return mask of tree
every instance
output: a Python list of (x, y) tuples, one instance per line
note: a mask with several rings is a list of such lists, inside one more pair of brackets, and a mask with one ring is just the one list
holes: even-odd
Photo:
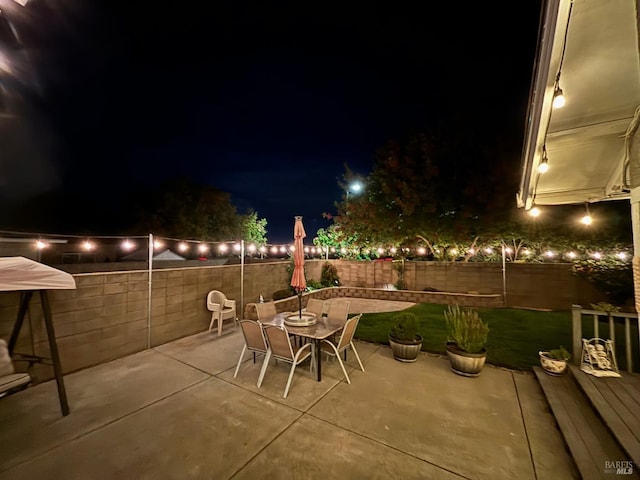
[[(479, 154), (480, 149), (469, 141), (449, 141), (440, 134), (417, 133), (410, 136), (404, 144), (397, 141), (390, 141), (376, 152), (373, 171), (366, 180), (365, 194), (337, 203), (339, 216), (336, 222), (345, 231), (356, 231), (365, 243), (391, 243), (400, 245), (418, 238), (424, 242), (432, 256), (437, 257), (460, 241), (467, 242), (475, 236), (480, 225), (492, 224), (498, 213), (504, 213), (504, 209), (498, 210), (493, 208), (494, 204), (507, 205), (503, 197), (495, 198), (500, 190), (488, 188), (483, 189), (479, 179), (484, 178), (485, 184), (490, 176), (479, 174), (480, 167), (485, 163)], [(512, 199), (511, 203), (515, 209), (515, 203)]]
[(240, 238), (244, 232), (245, 223), (246, 219), (238, 215), (235, 207), (230, 200), (230, 194), (221, 191), (214, 187), (198, 184), (188, 179), (179, 179), (166, 183), (146, 194), (138, 203), (137, 222), (134, 231), (149, 231), (161, 236), (212, 241), (221, 241)]
[[(599, 239), (609, 243), (612, 238), (630, 237), (629, 214), (616, 214), (620, 206), (611, 201), (598, 206), (601, 222), (597, 228), (579, 228), (577, 212), (584, 211), (584, 207), (574, 205), (553, 207), (554, 215), (536, 220), (516, 208), (515, 197), (518, 181), (511, 156), (500, 148), (497, 139), (494, 146), (483, 146), (486, 140), (446, 135), (436, 132), (411, 134), (405, 142), (391, 141), (377, 151), (372, 172), (364, 181), (365, 187), (362, 195), (347, 197), (336, 203), (338, 214), (334, 219), (335, 231), (341, 240), (354, 240), (362, 248), (390, 245), (401, 248), (422, 243), (427, 250), (426, 259), (463, 260), (467, 261), (480, 258), (473, 253), (483, 246), (491, 246), (499, 252), (503, 244), (517, 254), (526, 244), (543, 249), (548, 245), (562, 245), (568, 248), (576, 248), (581, 244)], [(352, 179), (353, 174), (346, 166), (341, 184), (347, 185)]]
[(242, 237), (246, 242), (262, 246), (267, 243), (266, 232), (267, 221), (266, 218), (258, 219), (258, 213), (251, 210), (246, 214), (242, 215), (242, 220), (243, 232)]

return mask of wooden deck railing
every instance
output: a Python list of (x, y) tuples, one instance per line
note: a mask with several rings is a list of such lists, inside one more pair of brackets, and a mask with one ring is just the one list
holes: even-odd
[[(636, 325), (640, 344), (640, 321), (637, 313), (607, 312), (595, 310), (584, 309), (579, 305), (572, 305), (572, 336), (573, 348), (572, 357), (573, 361), (576, 365), (580, 365), (581, 361), (582, 341), (583, 336), (582, 331), (583, 320), (591, 315), (593, 323), (593, 337), (607, 338), (611, 339), (614, 345), (614, 353), (616, 344), (615, 331), (616, 318), (623, 319), (624, 325), (624, 334), (626, 366), (629, 373), (633, 373), (633, 349), (631, 333), (631, 322), (634, 321)], [(599, 330), (599, 323), (602, 317), (607, 318), (609, 330), (608, 337), (600, 337)], [(640, 352), (636, 352), (636, 357), (640, 356)]]

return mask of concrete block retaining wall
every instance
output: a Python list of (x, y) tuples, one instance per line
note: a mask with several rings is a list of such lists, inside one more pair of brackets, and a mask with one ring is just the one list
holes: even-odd
[[(342, 297), (355, 298), (362, 298), (419, 303), (456, 304), (463, 306), (482, 308), (498, 308), (504, 306), (503, 297), (499, 294), (488, 294), (487, 295), (439, 292), (431, 292), (400, 290), (384, 290), (368, 288), (344, 287), (332, 287), (312, 291), (302, 295), (301, 304), (305, 308), (309, 298), (317, 298), (323, 300)], [(299, 306), (299, 300), (296, 296), (275, 301), (277, 312), (296, 311)], [(244, 312), (244, 318), (257, 319), (256, 303), (247, 303)]]

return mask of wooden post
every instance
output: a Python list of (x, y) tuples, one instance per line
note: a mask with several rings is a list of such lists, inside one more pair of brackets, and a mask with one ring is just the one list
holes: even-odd
[(46, 290), (40, 290), (40, 294), (42, 306), (44, 313), (44, 318), (50, 350), (58, 391), (59, 400), (63, 416), (67, 416), (69, 413), (69, 408), (66, 395), (66, 391), (64, 383), (63, 376), (55, 334), (47, 292)]
[(581, 362), (582, 346), (581, 309), (583, 308), (579, 305), (572, 305), (572, 360), (574, 364), (579, 366)]

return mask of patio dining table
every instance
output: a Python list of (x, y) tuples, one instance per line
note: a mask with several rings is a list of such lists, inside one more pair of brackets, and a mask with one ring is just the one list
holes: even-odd
[(316, 354), (316, 363), (317, 381), (320, 382), (322, 378), (321, 345), (321, 341), (330, 337), (344, 328), (344, 325), (336, 322), (332, 322), (324, 318), (317, 318), (313, 325), (305, 326), (294, 326), (286, 323), (285, 321), (292, 312), (281, 312), (270, 318), (260, 321), (265, 325), (274, 325), (280, 327), (285, 326), (288, 332), (296, 336), (306, 338), (313, 341)]

